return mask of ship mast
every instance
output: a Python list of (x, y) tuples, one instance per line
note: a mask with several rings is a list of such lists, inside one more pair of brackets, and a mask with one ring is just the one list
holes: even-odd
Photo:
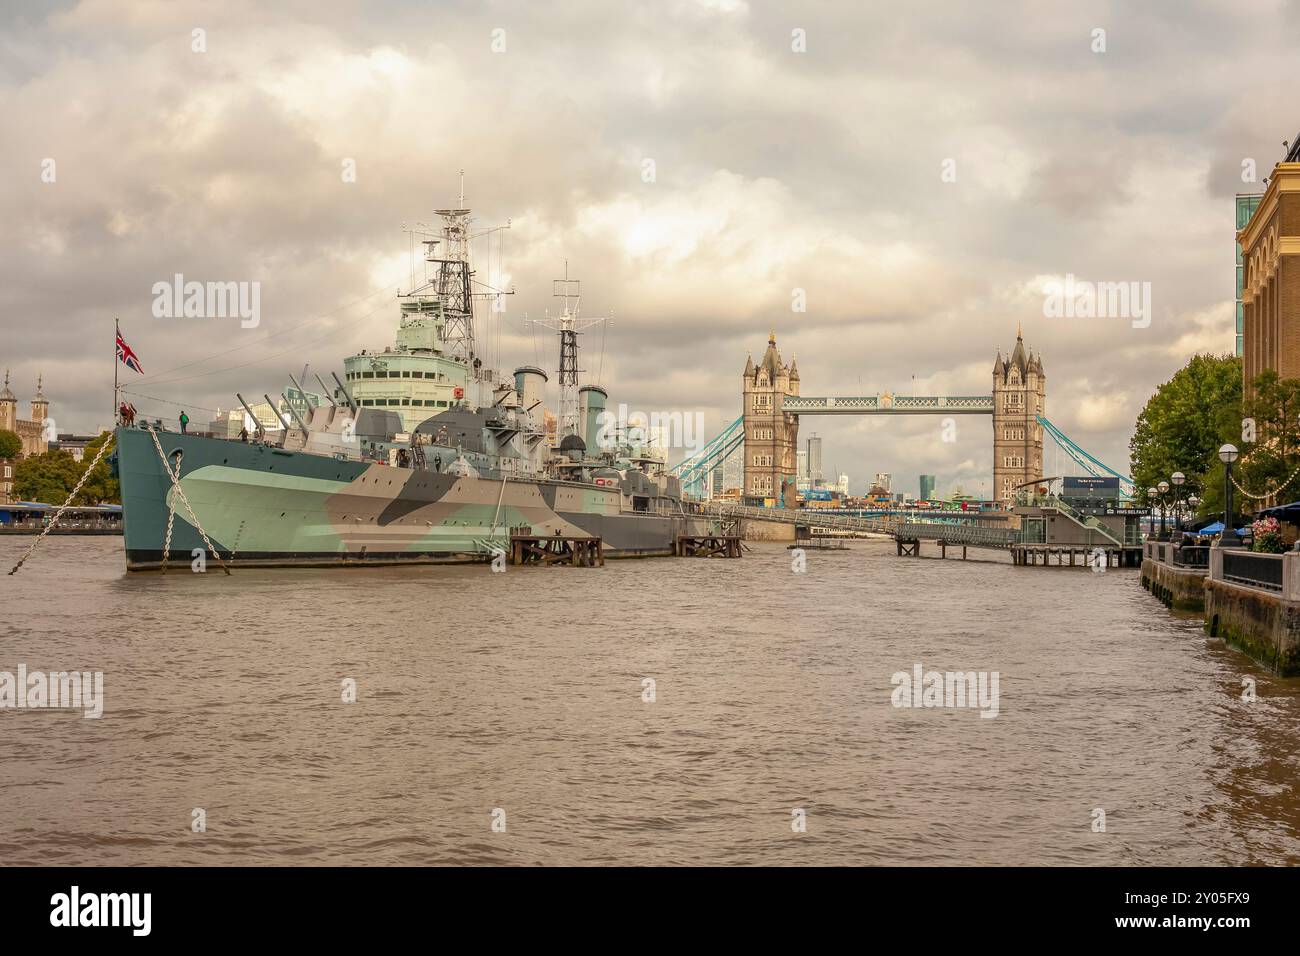
[(441, 255), (436, 249), (437, 241), (426, 242), (426, 261), (437, 265), (435, 290), (441, 306), (445, 322), (443, 339), (450, 354), (472, 365), (475, 357), (473, 302), (469, 256), (469, 234), (470, 210), (464, 206), (464, 178), (462, 169), (460, 179), (460, 195), (456, 209), (437, 209), (434, 213), (443, 219)]
[(578, 412), (578, 375), (582, 370), (578, 368), (578, 335), (584, 330), (605, 321), (604, 317), (584, 318), (580, 316), (580, 280), (569, 278), (567, 259), (564, 278), (553, 280), (553, 297), (564, 300), (561, 314), (530, 321), (557, 332), (560, 340), (558, 375), (559, 387), (559, 413), (557, 423), (557, 437), (581, 433)]
[[(470, 242), (510, 228), (510, 222), (475, 233), (471, 232), (471, 210), (465, 206), (464, 185), (464, 170), (460, 170), (460, 196), (456, 207), (434, 210), (441, 219), (440, 238), (424, 238), (425, 262), (434, 266), (432, 279), (426, 278), (425, 283), (403, 297), (427, 302), (431, 298), (443, 320), (442, 344), (449, 355), (466, 363), (474, 375), (481, 364), (476, 350), (474, 304), (475, 298), (492, 298), (499, 303), (501, 295), (512, 295), (514, 290), (499, 289), (476, 282), (470, 259)], [(474, 284), (481, 286), (481, 291), (474, 291)]]

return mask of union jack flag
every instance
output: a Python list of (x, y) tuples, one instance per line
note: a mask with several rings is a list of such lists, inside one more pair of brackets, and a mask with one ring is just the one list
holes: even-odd
[(118, 359), (130, 368), (143, 375), (142, 365), (134, 352), (125, 341), (119, 331), (116, 336), (116, 349)]

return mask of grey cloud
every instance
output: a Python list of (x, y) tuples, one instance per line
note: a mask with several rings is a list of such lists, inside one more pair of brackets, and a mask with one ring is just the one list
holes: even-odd
[[(718, 426), (739, 412), (739, 371), (775, 327), (783, 352), (797, 354), (807, 394), (910, 389), (912, 374), (938, 391), (985, 391), (994, 352), (1011, 347), (1018, 320), (1047, 366), (1049, 415), (1102, 459), (1124, 469), (1131, 423), (1150, 391), (1184, 360), (1168, 347), (1223, 308), (1222, 349), (1232, 348), (1232, 196), (1243, 156), (1257, 156), (1263, 175), (1300, 124), (1286, 96), (1298, 15), (1266, 3), (812, 5), (751, 2), (730, 13), (704, 4), (321, 3), (135, 4), (90, 0), (51, 6), (44, 18), (8, 7), (0, 47), (1, 175), (0, 364), (13, 365), (20, 396), (43, 369), (60, 424), (83, 430), (105, 422), (112, 371), (106, 331), (118, 315), (152, 375), (246, 344), (251, 347), (192, 367), (184, 382), (140, 391), (198, 407), (230, 406), (234, 390), (270, 391), (304, 361), (335, 368), (349, 350), (390, 343), (395, 312), (388, 291), (339, 310), (384, 286), (404, 284), (402, 223), (425, 221), (454, 194), (460, 167), (481, 225), (515, 220), (504, 249), (517, 293), (499, 329), (503, 365), (534, 360), (534, 337), (522, 317), (542, 313), (565, 257), (584, 280), (584, 308), (612, 314), (602, 372), (614, 399), (644, 408), (700, 408)], [(990, 465), (987, 421), (964, 418), (955, 445), (939, 443), (934, 421), (809, 420), (856, 488), (882, 470), (910, 489), (922, 470), (972, 490)], [(1040, 297), (1007, 291), (1066, 271), (1088, 278), (1151, 280), (1159, 303), (1152, 328), (1043, 318)], [(177, 272), (199, 278), (261, 280), (265, 321), (255, 332), (152, 319), (150, 285)], [(1115, 424), (1085, 404), (1102, 394), (1126, 396)], [(42, 157), (57, 158), (58, 184), (38, 181)], [(1092, 27), (1108, 29), (1107, 54), (1087, 49)], [(190, 29), (208, 29), (208, 53), (190, 53)], [(658, 182), (641, 183), (639, 162), (648, 155), (658, 163)], [(809, 312), (789, 311), (793, 286), (807, 288)], [(508, 53), (490, 52), (489, 30), (506, 29)], [(340, 182), (342, 158), (357, 159), (357, 183)], [(808, 53), (789, 50), (793, 27), (807, 30)], [(956, 159), (958, 182), (940, 182), (940, 162)]]

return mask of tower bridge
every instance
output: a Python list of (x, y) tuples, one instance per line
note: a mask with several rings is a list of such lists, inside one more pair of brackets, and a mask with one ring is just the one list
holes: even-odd
[(734, 454), (743, 454), (743, 500), (748, 504), (796, 507), (799, 417), (806, 415), (989, 415), (993, 423), (993, 499), (1012, 504), (1017, 488), (1043, 478), (1044, 437), (1049, 437), (1089, 475), (1119, 477), (1125, 493), (1132, 493), (1132, 481), (1081, 449), (1045, 417), (1046, 379), (1041, 357), (1025, 348), (1022, 331), (1018, 328), (1015, 347), (1005, 358), (999, 349), (993, 367), (989, 395), (905, 396), (884, 392), (873, 395), (812, 397), (800, 395), (801, 378), (794, 358), (787, 366), (777, 348), (775, 332), (770, 333), (766, 351), (757, 365), (749, 356), (742, 374), (742, 414), (695, 455), (673, 468), (688, 493), (704, 498), (708, 476)]

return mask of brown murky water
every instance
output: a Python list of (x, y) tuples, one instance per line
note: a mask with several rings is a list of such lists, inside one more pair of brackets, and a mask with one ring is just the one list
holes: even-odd
[[(118, 539), (49, 539), (20, 575), (1, 578), (0, 670), (103, 670), (106, 702), (102, 719), (46, 710), (0, 710), (0, 861), (7, 863), (274, 863), (1193, 864), (1300, 863), (1300, 680), (1279, 680), (1148, 597), (1134, 572), (1012, 568), (1009, 563), (899, 559), (888, 542), (855, 542), (846, 553), (809, 552), (807, 573), (795, 574), (783, 547), (763, 544), (740, 561), (666, 560), (612, 562), (603, 569), (513, 569), (497, 575), (482, 567), (125, 575)], [(919, 663), (927, 669), (999, 672), (999, 716), (985, 720), (975, 709), (893, 708), (891, 675)], [(0, 560), (6, 571), (29, 539), (2, 538)], [(1243, 676), (1257, 680), (1258, 701), (1241, 700)], [(342, 702), (342, 679), (356, 680), (358, 701)], [(206, 811), (206, 833), (191, 832), (193, 809)], [(1092, 832), (1096, 808), (1106, 811), (1106, 832)], [(794, 809), (804, 810), (807, 832), (793, 832)], [(655, 701), (643, 701), (643, 679), (654, 679)], [(505, 833), (492, 830), (496, 809), (504, 810)]]

